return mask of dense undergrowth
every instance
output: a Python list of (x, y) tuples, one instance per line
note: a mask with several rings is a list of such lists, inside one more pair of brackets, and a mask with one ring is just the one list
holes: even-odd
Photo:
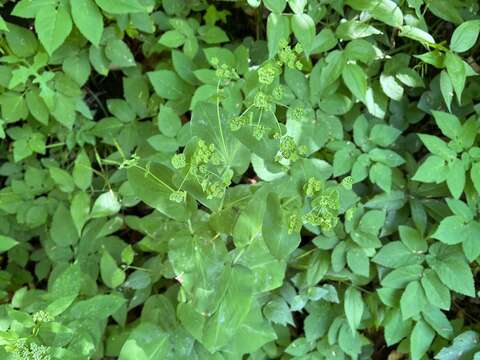
[(480, 245), (480, 149), (478, 145), (480, 85), (478, 75), (480, 16), (477, 0), (279, 0), (217, 1), (195, 0), (2, 0), (0, 31), (0, 359), (118, 359), (122, 360), (241, 359), (480, 359), (478, 280)]

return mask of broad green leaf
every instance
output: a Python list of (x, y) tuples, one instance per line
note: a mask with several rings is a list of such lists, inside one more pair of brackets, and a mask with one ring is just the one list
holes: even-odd
[(393, 27), (400, 27), (403, 22), (403, 16), (402, 12), (400, 8), (394, 1), (390, 0), (359, 1), (357, 0), (347, 0), (346, 4), (352, 7), (357, 10), (365, 10), (369, 12), (374, 18), (383, 22)]
[(400, 300), (400, 307), (402, 315), (403, 320), (405, 320), (416, 316), (426, 307), (428, 307), (425, 295), (419, 281), (413, 281), (408, 284), (403, 293)]
[(174, 111), (174, 110), (167, 106), (161, 106), (159, 111), (158, 118), (158, 127), (161, 132), (167, 136), (173, 137), (177, 134), (180, 129), (182, 125), (181, 121), (178, 115)]
[(404, 91), (403, 88), (397, 81), (393, 75), (386, 75), (382, 73), (380, 77), (380, 82), (382, 89), (387, 96), (394, 100), (399, 101), (402, 99)]
[(453, 245), (463, 242), (465, 239), (466, 226), (465, 221), (462, 217), (455, 215), (446, 218), (441, 221), (439, 226), (435, 232), (432, 237), (437, 239), (441, 241), (446, 244)]
[(400, 310), (397, 308), (393, 308), (387, 312), (385, 319), (385, 326), (384, 331), (386, 344), (390, 346), (399, 342), (404, 338), (408, 336), (411, 332), (412, 326), (412, 320), (403, 320), (401, 314)]
[(87, 38), (93, 45), (98, 46), (102, 37), (104, 26), (103, 17), (97, 6), (93, 0), (70, 0), (71, 11), (73, 20), (76, 26), (85, 38)]
[(269, 57), (272, 58), (276, 55), (279, 49), (279, 42), (282, 40), (288, 40), (290, 33), (290, 26), (289, 19), (285, 16), (279, 14), (271, 13), (267, 19), (267, 35), (268, 45)]
[(350, 286), (345, 292), (344, 308), (348, 323), (353, 332), (355, 330), (359, 327), (361, 321), (364, 309), (364, 305), (360, 291), (354, 287)]
[(80, 301), (74, 304), (68, 313), (73, 319), (93, 319), (97, 321), (106, 319), (120, 309), (120, 308), (126, 301), (123, 297), (111, 294), (109, 295), (100, 294), (85, 300)]
[(460, 134), (462, 126), (460, 122), (456, 116), (445, 112), (433, 111), (433, 115), (438, 126), (441, 130), (443, 134), (451, 139), (456, 139)]
[(451, 298), (449, 289), (444, 285), (442, 283), (434, 271), (429, 269), (425, 271), (425, 272), (421, 280), (422, 285), (425, 292), (426, 297), (430, 304), (445, 310), (449, 310), (451, 305)]
[(454, 330), (450, 322), (446, 316), (442, 311), (435, 307), (429, 306), (422, 310), (422, 315), (426, 322), (441, 336), (446, 339), (451, 339), (453, 335)]
[(377, 145), (386, 147), (389, 146), (396, 141), (396, 139), (401, 135), (401, 131), (391, 126), (383, 124), (376, 124), (371, 128), (369, 139)]
[(449, 111), (451, 111), (451, 105), (453, 98), (454, 94), (453, 85), (448, 74), (445, 70), (442, 70), (440, 74), (440, 89), (444, 100), (446, 104)]
[(161, 328), (149, 322), (142, 322), (131, 332), (122, 347), (119, 356), (119, 360), (144, 360), (167, 359), (172, 353), (169, 336), (169, 334), (161, 330)]
[(367, 89), (367, 77), (364, 71), (359, 65), (355, 64), (350, 64), (348, 63), (343, 66), (342, 77), (344, 82), (347, 87), (355, 97), (361, 101), (365, 101)]
[(449, 346), (442, 348), (440, 352), (435, 355), (435, 359), (440, 360), (452, 360), (466, 358), (472, 358), (472, 356), (480, 350), (479, 344), (480, 340), (478, 333), (472, 330), (468, 330), (456, 336), (453, 340), (453, 343)]
[(91, 166), (90, 159), (83, 148), (78, 154), (74, 164), (73, 173), (73, 180), (76, 186), (82, 190), (85, 191), (91, 184), (93, 172)]
[(451, 52), (447, 52), (445, 56), (445, 65), (459, 103), (462, 103), (461, 99), (463, 91), (465, 86), (466, 78), (466, 70), (464, 62), (459, 56)]
[(424, 268), (420, 265), (406, 265), (408, 266), (403, 266), (396, 269), (387, 274), (381, 281), (382, 286), (384, 286), (398, 289), (403, 288), (411, 282), (420, 279)]
[(100, 8), (108, 13), (115, 14), (123, 14), (143, 12), (147, 12), (152, 9), (141, 4), (140, 0), (94, 0)]
[(53, 180), (58, 186), (61, 191), (69, 193), (73, 191), (75, 187), (74, 181), (71, 175), (66, 171), (57, 167), (51, 167), (49, 170), (50, 175)]
[(84, 192), (77, 192), (74, 196), (71, 203), (70, 210), (71, 216), (76, 229), (78, 234), (81, 235), (83, 227), (87, 221), (89, 217), (90, 211), (90, 198), (88, 194)]
[(51, 6), (44, 7), (37, 12), (35, 19), (35, 29), (38, 35), (40, 41), (50, 56), (59, 47), (63, 44), (72, 29), (72, 20), (64, 5), (57, 6), (59, 7)]
[(423, 261), (423, 257), (416, 254), (408, 248), (401, 242), (397, 241), (392, 241), (382, 247), (379, 251), (375, 256), (372, 261), (380, 265), (391, 268), (397, 268), (408, 265), (419, 264)]
[(478, 38), (480, 30), (480, 20), (470, 20), (465, 22), (464, 22), (459, 26), (454, 31), (450, 41), (450, 50), (457, 52), (464, 52), (468, 50), (474, 46)]
[(120, 269), (117, 265), (115, 259), (107, 252), (109, 251), (104, 250), (100, 262), (100, 271), (101, 277), (103, 281), (107, 286), (111, 288), (115, 288), (119, 286), (124, 282), (126, 277), (125, 272)]
[(57, 2), (54, 0), (22, 0), (17, 2), (12, 12), (12, 15), (24, 18), (34, 18), (41, 9), (45, 7), (54, 6)]
[(50, 235), (52, 239), (57, 245), (62, 246), (66, 246), (73, 245), (77, 242), (79, 237), (75, 227), (75, 225), (70, 212), (63, 204), (59, 204), (53, 216), (50, 229)]
[(442, 282), (445, 285), (450, 289), (466, 296), (475, 296), (475, 287), (472, 272), (463, 254), (457, 249), (453, 248), (440, 254), (436, 257), (431, 256), (426, 258), (431, 268), (435, 271)]
[(135, 66), (135, 59), (132, 53), (129, 48), (122, 40), (118, 39), (111, 39), (106, 45), (105, 50), (105, 54), (107, 58), (111, 61), (111, 66), (115, 68), (118, 67), (122, 68), (123, 67), (128, 67)]
[(121, 206), (117, 199), (117, 195), (111, 190), (102, 194), (96, 199), (92, 208), (90, 218), (96, 218), (108, 216), (116, 214), (120, 210)]
[(459, 159), (455, 159), (453, 162), (448, 165), (447, 182), (448, 187), (453, 197), (457, 199), (462, 195), (465, 186), (466, 180), (465, 170), (464, 166), (463, 161)]
[(291, 24), (292, 30), (295, 36), (298, 40), (307, 54), (311, 52), (312, 45), (315, 37), (315, 23), (313, 19), (307, 14), (294, 14), (291, 19)]
[(166, 32), (160, 37), (159, 42), (161, 44), (167, 47), (172, 48), (176, 48), (184, 44), (186, 37), (184, 34), (177, 30), (171, 30)]
[(192, 92), (190, 86), (177, 76), (175, 72), (168, 70), (158, 70), (153, 72), (148, 72), (147, 75), (149, 79), (152, 84), (155, 91), (158, 95), (166, 99), (173, 100), (178, 100), (186, 96)]
[(267, 196), (267, 204), (262, 227), (262, 235), (266, 244), (273, 256), (279, 259), (285, 259), (297, 248), (300, 243), (300, 236), (297, 232), (289, 233), (285, 215), (281, 208), (280, 200), (276, 194), (272, 193)]
[(291, 9), (297, 14), (303, 13), (308, 1), (306, 0), (288, 0), (288, 3)]
[(435, 332), (428, 324), (423, 321), (420, 321), (416, 323), (410, 336), (410, 349), (412, 360), (420, 360), (422, 357), (428, 350), (435, 336)]
[(286, 6), (287, 2), (287, 0), (263, 0), (263, 2), (267, 8), (268, 9), (273, 12), (278, 14), (282, 13)]
[(9, 250), (19, 243), (15, 240), (14, 239), (8, 236), (2, 235), (0, 235), (0, 252), (5, 252)]
[(151, 207), (159, 211), (164, 214), (177, 220), (185, 220), (187, 217), (187, 208), (190, 204), (187, 197), (187, 204), (183, 203), (177, 203), (169, 199), (171, 193), (175, 190), (171, 182), (172, 172), (166, 166), (152, 164), (147, 172), (143, 167), (130, 167), (127, 171), (128, 179), (129, 183), (132, 188), (135, 195)]

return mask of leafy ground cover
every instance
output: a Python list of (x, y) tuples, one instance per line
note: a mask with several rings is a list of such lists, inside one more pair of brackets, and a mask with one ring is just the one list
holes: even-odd
[(146, 360), (377, 359), (480, 359), (478, 280), (480, 248), (479, 196), (480, 192), (479, 101), (479, 2), (471, 0), (279, 0), (218, 1), (196, 0), (1, 0), (0, 37), (0, 358), (9, 360), (94, 359)]

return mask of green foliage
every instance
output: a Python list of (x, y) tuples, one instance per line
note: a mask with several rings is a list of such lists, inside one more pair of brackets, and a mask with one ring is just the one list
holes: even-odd
[(477, 289), (480, 259), (480, 147), (478, 138), (480, 109), (478, 66), (480, 9), (477, 1), (417, 0), (242, 0), (224, 1), (192, 0), (0, 0), (0, 230), (0, 359), (72, 360), (117, 358), (121, 360), (242, 359), (480, 359)]

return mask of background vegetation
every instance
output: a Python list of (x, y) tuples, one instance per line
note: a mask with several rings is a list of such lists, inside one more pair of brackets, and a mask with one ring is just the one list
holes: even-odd
[(480, 29), (479, 2), (472, 0), (271, 0), (226, 1), (182, 0), (1, 0), (0, 35), (0, 359), (118, 359), (122, 360), (241, 359), (480, 359), (478, 280), (480, 245), (479, 201), (480, 185), (478, 38)]

